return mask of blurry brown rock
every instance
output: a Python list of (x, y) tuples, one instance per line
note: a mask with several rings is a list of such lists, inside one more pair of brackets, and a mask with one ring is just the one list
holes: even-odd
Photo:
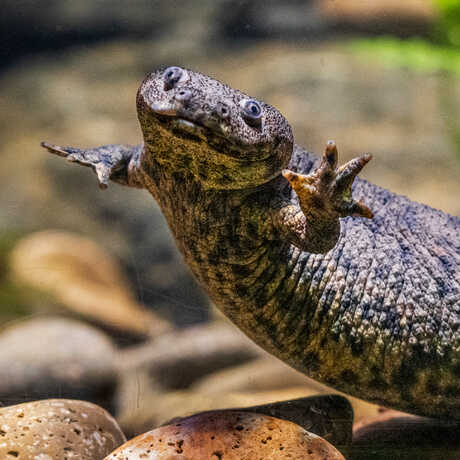
[(282, 390), (259, 392), (208, 394), (187, 391), (163, 393), (157, 387), (156, 392), (150, 387), (150, 392), (145, 390), (146, 384), (144, 374), (138, 374), (136, 381), (131, 387), (131, 405), (121, 412), (119, 419), (121, 425), (128, 436), (132, 437), (149, 430), (161, 424), (170, 424), (172, 420), (205, 410), (209, 410), (235, 408), (242, 411), (259, 413), (291, 421), (305, 429), (324, 438), (336, 446), (346, 446), (351, 444), (353, 419), (353, 410), (351, 404), (345, 397), (338, 395), (317, 395), (309, 396), (308, 390), (300, 387), (288, 387)]
[(122, 38), (133, 39), (152, 37), (158, 40), (168, 34), (176, 36), (181, 33), (181, 29), (186, 29), (189, 36), (194, 32), (188, 30), (200, 27), (206, 32), (205, 24), (209, 21), (207, 10), (212, 9), (217, 0), (201, 0), (198, 7), (187, 6), (187, 15), (177, 14), (177, 4), (166, 2), (152, 2), (148, 0), (137, 0), (129, 9), (122, 0), (100, 0), (96, 2), (88, 0), (80, 0), (77, 5), (71, 1), (42, 0), (38, 2), (22, 2), (20, 9), (14, 0), (3, 0), (2, 5), (3, 14), (0, 20), (0, 41), (3, 45), (0, 51), (1, 66), (29, 54), (52, 49), (59, 50), (83, 44), (87, 46), (92, 43), (105, 42)]
[(183, 419), (176, 423), (159, 428), (143, 434), (127, 442), (108, 456), (105, 460), (142, 460), (178, 459), (196, 460), (209, 458), (215, 460), (234, 460), (275, 459), (344, 460), (344, 458), (333, 446), (323, 439), (306, 431), (294, 423), (259, 414), (235, 411), (216, 411), (196, 415)]
[(349, 456), (354, 460), (369, 459), (371, 454), (373, 459), (384, 459), (395, 458), (405, 460), (452, 460), (460, 458), (460, 422), (452, 420), (439, 420), (415, 416), (392, 410), (383, 410), (379, 415), (365, 419), (355, 425), (353, 435), (353, 445)]
[[(183, 415), (190, 411), (169, 413), (168, 397), (164, 398), (165, 392), (186, 388), (202, 378), (222, 369), (231, 368), (260, 356), (264, 352), (241, 332), (227, 322), (215, 322), (190, 327), (185, 329), (172, 331), (144, 344), (126, 348), (120, 352), (119, 366), (120, 370), (117, 392), (117, 412), (129, 420), (142, 420), (130, 433), (135, 435), (152, 428), (157, 425), (158, 418), (163, 422), (175, 415)], [(182, 401), (185, 406), (191, 405), (194, 412), (193, 401)], [(200, 405), (199, 410), (208, 408)], [(158, 403), (152, 402), (159, 399)]]
[[(261, 414), (292, 422), (298, 425), (304, 429), (323, 438), (340, 449), (350, 447), (352, 440), (353, 410), (350, 403), (345, 397), (338, 395), (318, 395), (314, 396), (287, 400), (241, 408), (225, 409), (230, 412), (237, 411)], [(177, 417), (163, 424), (168, 425), (180, 422), (183, 418)]]
[(218, 410), (238, 407), (244, 410), (249, 407), (267, 405), (273, 403), (307, 397), (316, 395), (311, 390), (305, 387), (288, 387), (281, 390), (254, 392), (216, 393), (196, 392), (188, 390), (169, 392), (165, 393), (151, 391), (144, 394), (138, 394), (138, 398), (133, 403), (129, 409), (120, 413), (118, 420), (127, 436), (131, 437), (152, 429), (176, 417), (182, 417), (206, 410)]
[(4, 460), (58, 460), (62, 459), (83, 460), (101, 460), (114, 449), (127, 440), (115, 421), (108, 412), (93, 404), (82, 401), (59, 399), (52, 399), (26, 403), (8, 407), (0, 408), (0, 458)]
[[(281, 361), (264, 352), (261, 358), (241, 365), (221, 370), (199, 380), (193, 387), (196, 392), (210, 395), (214, 393), (218, 394), (231, 393), (257, 393), (282, 391), (291, 388), (303, 389), (302, 396), (341, 394), (335, 390), (320, 383), (300, 373)], [(380, 411), (378, 406), (348, 395), (343, 395), (350, 401), (353, 406), (355, 421), (376, 416)]]
[(186, 388), (198, 380), (211, 373), (243, 363), (256, 358), (265, 353), (239, 330), (229, 323), (214, 322), (189, 327), (181, 330), (177, 330), (166, 333), (147, 343), (125, 349), (120, 355), (120, 365), (123, 373), (131, 374), (140, 369), (145, 369), (164, 389), (179, 389)]
[(318, 393), (324, 392), (327, 387), (307, 377), (281, 361), (265, 353), (262, 358), (230, 368), (227, 368), (203, 378), (194, 385), (195, 390), (210, 393), (265, 391), (275, 390), (304, 385), (314, 391)]
[[(117, 397), (117, 405), (120, 423), (127, 434), (131, 437), (151, 429), (175, 417), (189, 415), (200, 411), (236, 407), (244, 408), (270, 404), (300, 398), (322, 395), (326, 398), (342, 398), (337, 392), (299, 373), (277, 359), (262, 351), (238, 331), (223, 321), (212, 323), (166, 334), (149, 343), (123, 350), (120, 355), (121, 369)], [(379, 407), (361, 400), (343, 395), (352, 403), (356, 421), (378, 415)], [(329, 410), (325, 420), (335, 418)], [(326, 430), (316, 434), (325, 436)], [(282, 417), (278, 414), (266, 412), (267, 414)], [(170, 391), (187, 388), (187, 391)], [(303, 426), (299, 418), (295, 422)]]
[(312, 41), (320, 41), (331, 37), (342, 38), (347, 35), (365, 34), (370, 35), (390, 34), (405, 37), (415, 35), (426, 35), (435, 18), (434, 8), (430, 0), (409, 0), (402, 2), (395, 0), (374, 0), (370, 1), (352, 0), (242, 0), (236, 3), (231, 0), (224, 0), (217, 16), (218, 32), (221, 39), (233, 40), (235, 42), (271, 40), (292, 41), (308, 38)]
[(234, 409), (239, 410), (267, 415), (295, 423), (310, 432), (320, 436), (332, 444), (337, 447), (345, 447), (350, 445), (352, 440), (353, 410), (351, 404), (345, 397), (336, 394), (334, 395), (317, 395), (309, 397), (276, 402), (257, 406), (248, 407), (244, 409)]
[(117, 353), (109, 338), (100, 331), (79, 321), (54, 317), (31, 318), (14, 324), (0, 332), (0, 403), (11, 404), (43, 398), (60, 397), (84, 399), (95, 402), (107, 408), (112, 407), (117, 375)]
[(397, 23), (396, 17), (400, 20), (406, 20), (410, 18), (421, 21), (426, 20), (433, 20), (435, 16), (435, 6), (431, 0), (406, 0), (402, 2), (399, 0), (375, 0), (371, 1), (353, 0), (317, 0), (317, 7), (330, 18), (336, 18), (353, 20), (355, 22), (372, 20), (386, 22), (392, 20)]
[(51, 230), (34, 233), (21, 240), (11, 254), (11, 266), (14, 276), (22, 282), (52, 295), (60, 304), (73, 312), (116, 330), (142, 335), (159, 334), (170, 328), (168, 323), (144, 308), (136, 301), (118, 264), (111, 256), (98, 245), (89, 239), (71, 233)]

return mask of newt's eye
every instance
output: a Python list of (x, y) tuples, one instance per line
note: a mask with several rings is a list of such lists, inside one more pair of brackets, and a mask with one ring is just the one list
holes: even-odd
[(246, 122), (248, 124), (252, 126), (259, 126), (261, 122), (262, 110), (261, 105), (256, 101), (251, 99), (241, 100), (240, 105), (242, 108), (242, 115)]
[(188, 77), (187, 71), (179, 67), (174, 66), (172, 67), (168, 67), (163, 73), (162, 78), (164, 82), (164, 86), (165, 92), (175, 87), (179, 83), (186, 81)]

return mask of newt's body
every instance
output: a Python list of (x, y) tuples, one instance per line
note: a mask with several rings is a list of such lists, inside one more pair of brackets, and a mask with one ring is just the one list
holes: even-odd
[[(351, 186), (355, 176), (371, 157), (358, 158), (337, 169), (337, 152), (334, 144), (329, 142), (320, 167), (317, 158), (294, 145), (289, 123), (274, 109), (201, 74), (174, 67), (149, 74), (138, 91), (137, 106), (145, 143), (136, 147), (115, 145), (86, 150), (42, 144), (52, 152), (95, 169), (103, 186), (109, 178), (123, 184), (148, 189), (160, 205), (185, 260), (217, 306), (258, 344), (299, 370), (324, 383), (361, 398), (419, 414), (460, 419), (460, 220), (357, 179), (352, 194), (367, 204), (352, 200)], [(372, 220), (345, 216), (371, 217), (373, 212)]]

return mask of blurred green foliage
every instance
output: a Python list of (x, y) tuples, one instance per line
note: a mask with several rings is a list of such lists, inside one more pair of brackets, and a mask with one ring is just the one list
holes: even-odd
[(449, 73), (460, 74), (460, 0), (433, 0), (438, 13), (438, 19), (434, 25), (430, 40), (426, 39), (416, 38), (402, 40), (396, 37), (384, 37), (373, 39), (360, 39), (352, 42), (351, 49), (359, 54), (373, 57), (395, 66), (411, 68), (415, 70), (431, 72), (444, 71)]
[(433, 0), (438, 13), (438, 19), (434, 25), (430, 40), (426, 39), (416, 38), (402, 40), (396, 37), (384, 37), (372, 39), (360, 39), (352, 42), (351, 47), (355, 52), (376, 58), (389, 64), (421, 71), (431, 72), (442, 71), (455, 74), (460, 74), (460, 0)]
[(422, 39), (413, 39), (403, 40), (393, 37), (384, 37), (375, 39), (361, 39), (352, 42), (351, 49), (358, 54), (362, 54), (398, 67), (404, 67), (420, 71), (431, 72), (443, 71), (456, 74), (460, 74), (460, 50), (454, 47), (435, 44)]
[(0, 327), (8, 321), (32, 312), (28, 298), (29, 293), (24, 287), (17, 285), (14, 281), (10, 279), (9, 272), (9, 255), (21, 235), (13, 232), (0, 233)]
[(460, 0), (433, 0), (439, 12), (439, 19), (435, 29), (435, 39), (442, 43), (456, 47), (460, 47)]
[(368, 38), (355, 40), (351, 44), (351, 50), (367, 59), (372, 59), (389, 65), (427, 73), (440, 72), (444, 73), (444, 83), (440, 89), (440, 102), (443, 112), (447, 115), (445, 119), (445, 126), (453, 143), (456, 147), (457, 157), (460, 161), (460, 130), (458, 120), (458, 108), (451, 103), (455, 99), (452, 95), (458, 82), (458, 75), (460, 75), (460, 0), (433, 0), (438, 13), (437, 20), (430, 35), (430, 39), (414, 38), (404, 40), (393, 36), (370, 39)]

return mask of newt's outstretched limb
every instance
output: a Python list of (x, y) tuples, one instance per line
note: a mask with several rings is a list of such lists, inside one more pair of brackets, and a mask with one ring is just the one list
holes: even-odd
[(142, 150), (142, 145), (135, 146), (118, 144), (112, 144), (90, 149), (81, 149), (67, 146), (67, 147), (54, 145), (47, 142), (42, 142), (41, 146), (45, 148), (51, 153), (65, 158), (71, 162), (77, 163), (84, 166), (91, 167), (96, 174), (99, 182), (100, 189), (106, 189), (110, 180), (121, 184), (139, 188), (143, 187), (141, 183), (136, 180), (135, 172)]

